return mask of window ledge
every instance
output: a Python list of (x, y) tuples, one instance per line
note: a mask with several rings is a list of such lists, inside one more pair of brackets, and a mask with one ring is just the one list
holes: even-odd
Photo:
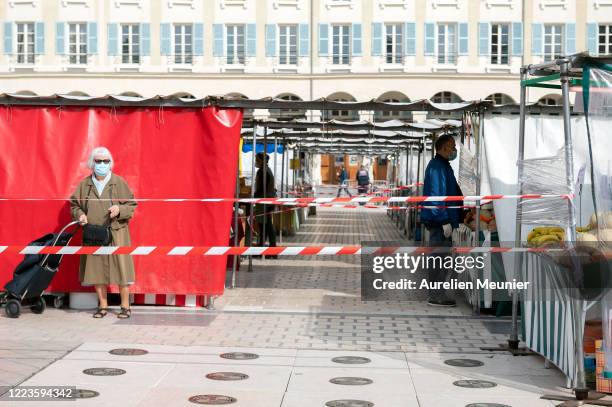
[(457, 66), (453, 65), (434, 65), (432, 68), (432, 72), (447, 73), (456, 73), (459, 71), (458, 70)]
[(326, 72), (331, 73), (349, 73), (353, 70), (352, 69), (350, 65), (335, 65), (331, 66), (327, 66), (326, 68)]
[(243, 65), (225, 65), (221, 67), (221, 72), (226, 73), (244, 73), (246, 69), (247, 68)]
[(512, 68), (508, 65), (487, 65), (485, 68), (485, 72), (490, 73), (511, 73)]
[(273, 71), (275, 73), (297, 73), (298, 71), (298, 67), (294, 65), (278, 65), (274, 66)]
[(382, 72), (404, 72), (404, 66), (400, 64), (388, 64), (379, 67), (379, 71)]
[(140, 66), (138, 65), (120, 65), (122, 66), (117, 66), (115, 67), (115, 71), (120, 72), (142, 72), (142, 70)]
[(193, 72), (193, 68), (192, 66), (184, 65), (173, 65), (175, 66), (170, 66), (168, 69), (169, 72), (174, 72), (178, 73), (183, 72)]

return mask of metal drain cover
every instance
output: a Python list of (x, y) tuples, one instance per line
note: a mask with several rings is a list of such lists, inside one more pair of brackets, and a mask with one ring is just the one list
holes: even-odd
[(235, 372), (214, 372), (206, 375), (206, 378), (213, 380), (225, 381), (229, 381), (244, 380), (250, 377), (246, 374)]
[(368, 401), (362, 400), (342, 399), (344, 400), (335, 400), (326, 402), (325, 406), (328, 407), (373, 407), (374, 403)]
[(338, 357), (333, 357), (332, 362), (344, 364), (364, 364), (369, 363), (372, 361), (369, 359), (364, 357), (352, 356), (342, 356)]
[(470, 359), (448, 359), (450, 360), (445, 360), (444, 363), (451, 366), (460, 367), (474, 367), (483, 366), (484, 364), (482, 361)]
[(371, 379), (359, 377), (337, 377), (335, 378), (330, 379), (330, 383), (341, 385), (367, 385), (373, 383)]
[(235, 360), (251, 360), (259, 358), (260, 357), (256, 354), (252, 353), (240, 352), (232, 352), (228, 353), (225, 353), (220, 355), (221, 358)]
[(192, 403), (204, 405), (223, 405), (232, 404), (238, 401), (233, 397), (222, 395), (211, 395), (207, 394), (205, 395), (198, 395), (190, 397), (188, 400)]
[(497, 384), (493, 382), (482, 380), (460, 380), (453, 382), (454, 385), (459, 387), (470, 388), (491, 388), (497, 386)]
[(148, 353), (148, 351), (143, 349), (127, 348), (120, 348), (116, 349), (113, 349), (108, 352), (113, 355), (128, 356), (139, 356), (144, 355)]
[(122, 369), (112, 368), (89, 368), (91, 369), (87, 369), (83, 370), (83, 373), (88, 375), (97, 376), (115, 376), (122, 375), (126, 373), (126, 371)]
[(466, 407), (511, 407), (511, 406), (503, 404), (495, 403), (472, 403), (465, 406)]
[(100, 393), (96, 391), (87, 389), (78, 389), (74, 390), (71, 398), (78, 398), (82, 399), (93, 398), (99, 396)]

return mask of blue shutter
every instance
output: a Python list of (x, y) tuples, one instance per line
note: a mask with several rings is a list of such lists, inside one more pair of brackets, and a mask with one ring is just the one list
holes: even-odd
[(435, 23), (425, 23), (425, 50), (424, 54), (427, 56), (433, 56), (435, 52)]
[(171, 28), (172, 28), (170, 23), (160, 23), (160, 51), (161, 55), (172, 55), (172, 50), (171, 39), (172, 35), (171, 32)]
[(351, 30), (352, 32), (352, 56), (362, 56), (362, 25), (358, 23), (354, 23)]
[(35, 25), (35, 54), (40, 55), (45, 53), (44, 40), (44, 22), (36, 22)]
[(382, 55), (382, 37), (383, 23), (372, 23), (372, 56), (378, 56)]
[(98, 53), (98, 43), (97, 26), (97, 22), (88, 22), (87, 25), (87, 51), (89, 55), (94, 55)]
[(55, 41), (56, 53), (57, 55), (61, 55), (65, 54), (65, 23), (61, 22), (57, 22), (56, 25), (56, 43)]
[(565, 54), (567, 55), (576, 54), (576, 28), (574, 23), (567, 23), (565, 27)]
[(404, 28), (406, 40), (405, 43), (405, 49), (404, 51), (405, 55), (416, 55), (416, 24), (412, 22), (409, 22), (404, 24), (405, 28)]
[(13, 29), (13, 23), (11, 22), (5, 22), (4, 24), (4, 28), (3, 32), (4, 36), (4, 53), (7, 54), (12, 54), (12, 49), (13, 41), (12, 42), (13, 35), (12, 37)]
[(304, 57), (309, 56), (310, 50), (310, 39), (309, 24), (299, 24), (299, 56)]
[(512, 56), (523, 56), (523, 27), (522, 22), (516, 22), (512, 24)]
[(319, 45), (318, 49), (319, 53), (319, 56), (327, 56), (329, 52), (329, 24), (319, 24), (318, 37)]
[(108, 44), (107, 48), (108, 48), (107, 52), (109, 56), (114, 56), (118, 54), (118, 24), (111, 23), (107, 25), (108, 37)]
[(276, 57), (276, 28), (277, 28), (276, 24), (266, 24), (266, 57)]
[(458, 54), (461, 55), (468, 55), (469, 48), (468, 31), (468, 24), (466, 23), (459, 23), (459, 50)]
[(490, 27), (489, 23), (485, 22), (481, 22), (479, 25), (479, 56), (489, 56), (490, 52)]
[(543, 53), (543, 24), (532, 24), (532, 55), (537, 56), (541, 56)]
[(224, 28), (223, 24), (213, 24), (213, 56), (218, 57), (222, 57), (224, 54)]
[(247, 56), (251, 57), (255, 57), (256, 55), (256, 24), (247, 24), (246, 31), (247, 44), (246, 45), (246, 52)]
[(591, 56), (598, 56), (598, 23), (587, 23), (587, 47), (589, 52)]
[(140, 50), (142, 56), (150, 56), (150, 23), (140, 23)]
[(204, 55), (204, 27), (203, 23), (194, 23), (194, 55), (199, 56)]

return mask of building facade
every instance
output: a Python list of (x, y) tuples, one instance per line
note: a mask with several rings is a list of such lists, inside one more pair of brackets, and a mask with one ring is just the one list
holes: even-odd
[[(149, 96), (175, 94), (198, 97), (229, 94), (251, 98), (274, 97), (307, 100), (315, 99), (408, 101), (426, 98), (441, 102), (490, 98), (498, 103), (519, 101), (518, 71), (521, 65), (546, 61), (565, 54), (588, 51), (595, 55), (612, 54), (612, 0), (0, 0), (0, 17), (3, 39), (0, 45), (0, 92), (91, 95), (116, 94)], [(307, 113), (315, 118), (352, 118), (358, 115), (377, 119), (410, 118), (399, 113), (331, 111)], [(531, 90), (530, 100), (554, 104), (558, 97), (541, 90)], [(307, 114), (299, 111), (258, 111), (253, 112), (259, 117)]]

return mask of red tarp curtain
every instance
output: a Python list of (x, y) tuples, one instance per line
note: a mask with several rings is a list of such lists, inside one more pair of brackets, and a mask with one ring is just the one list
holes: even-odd
[[(112, 172), (125, 178), (137, 198), (233, 198), (235, 189), (242, 112), (236, 109), (202, 108), (122, 108), (1, 106), (0, 111), (0, 198), (68, 198), (82, 179), (91, 173), (86, 164), (90, 151), (97, 146), (106, 146), (112, 152), (115, 164)], [(198, 246), (227, 245), (232, 213), (232, 203), (140, 202), (130, 226), (133, 246)], [(220, 294), (224, 288), (226, 256), (203, 257), (185, 256), (134, 256), (136, 280), (132, 293)], [(26, 244), (47, 233), (56, 232), (71, 220), (68, 200), (30, 201), (0, 201), (0, 245)], [(78, 256), (64, 256), (60, 269), (49, 290), (57, 292), (86, 291), (78, 282)], [(12, 277), (13, 269), (24, 256), (0, 254), (0, 288)], [(80, 230), (70, 244), (80, 245)]]

